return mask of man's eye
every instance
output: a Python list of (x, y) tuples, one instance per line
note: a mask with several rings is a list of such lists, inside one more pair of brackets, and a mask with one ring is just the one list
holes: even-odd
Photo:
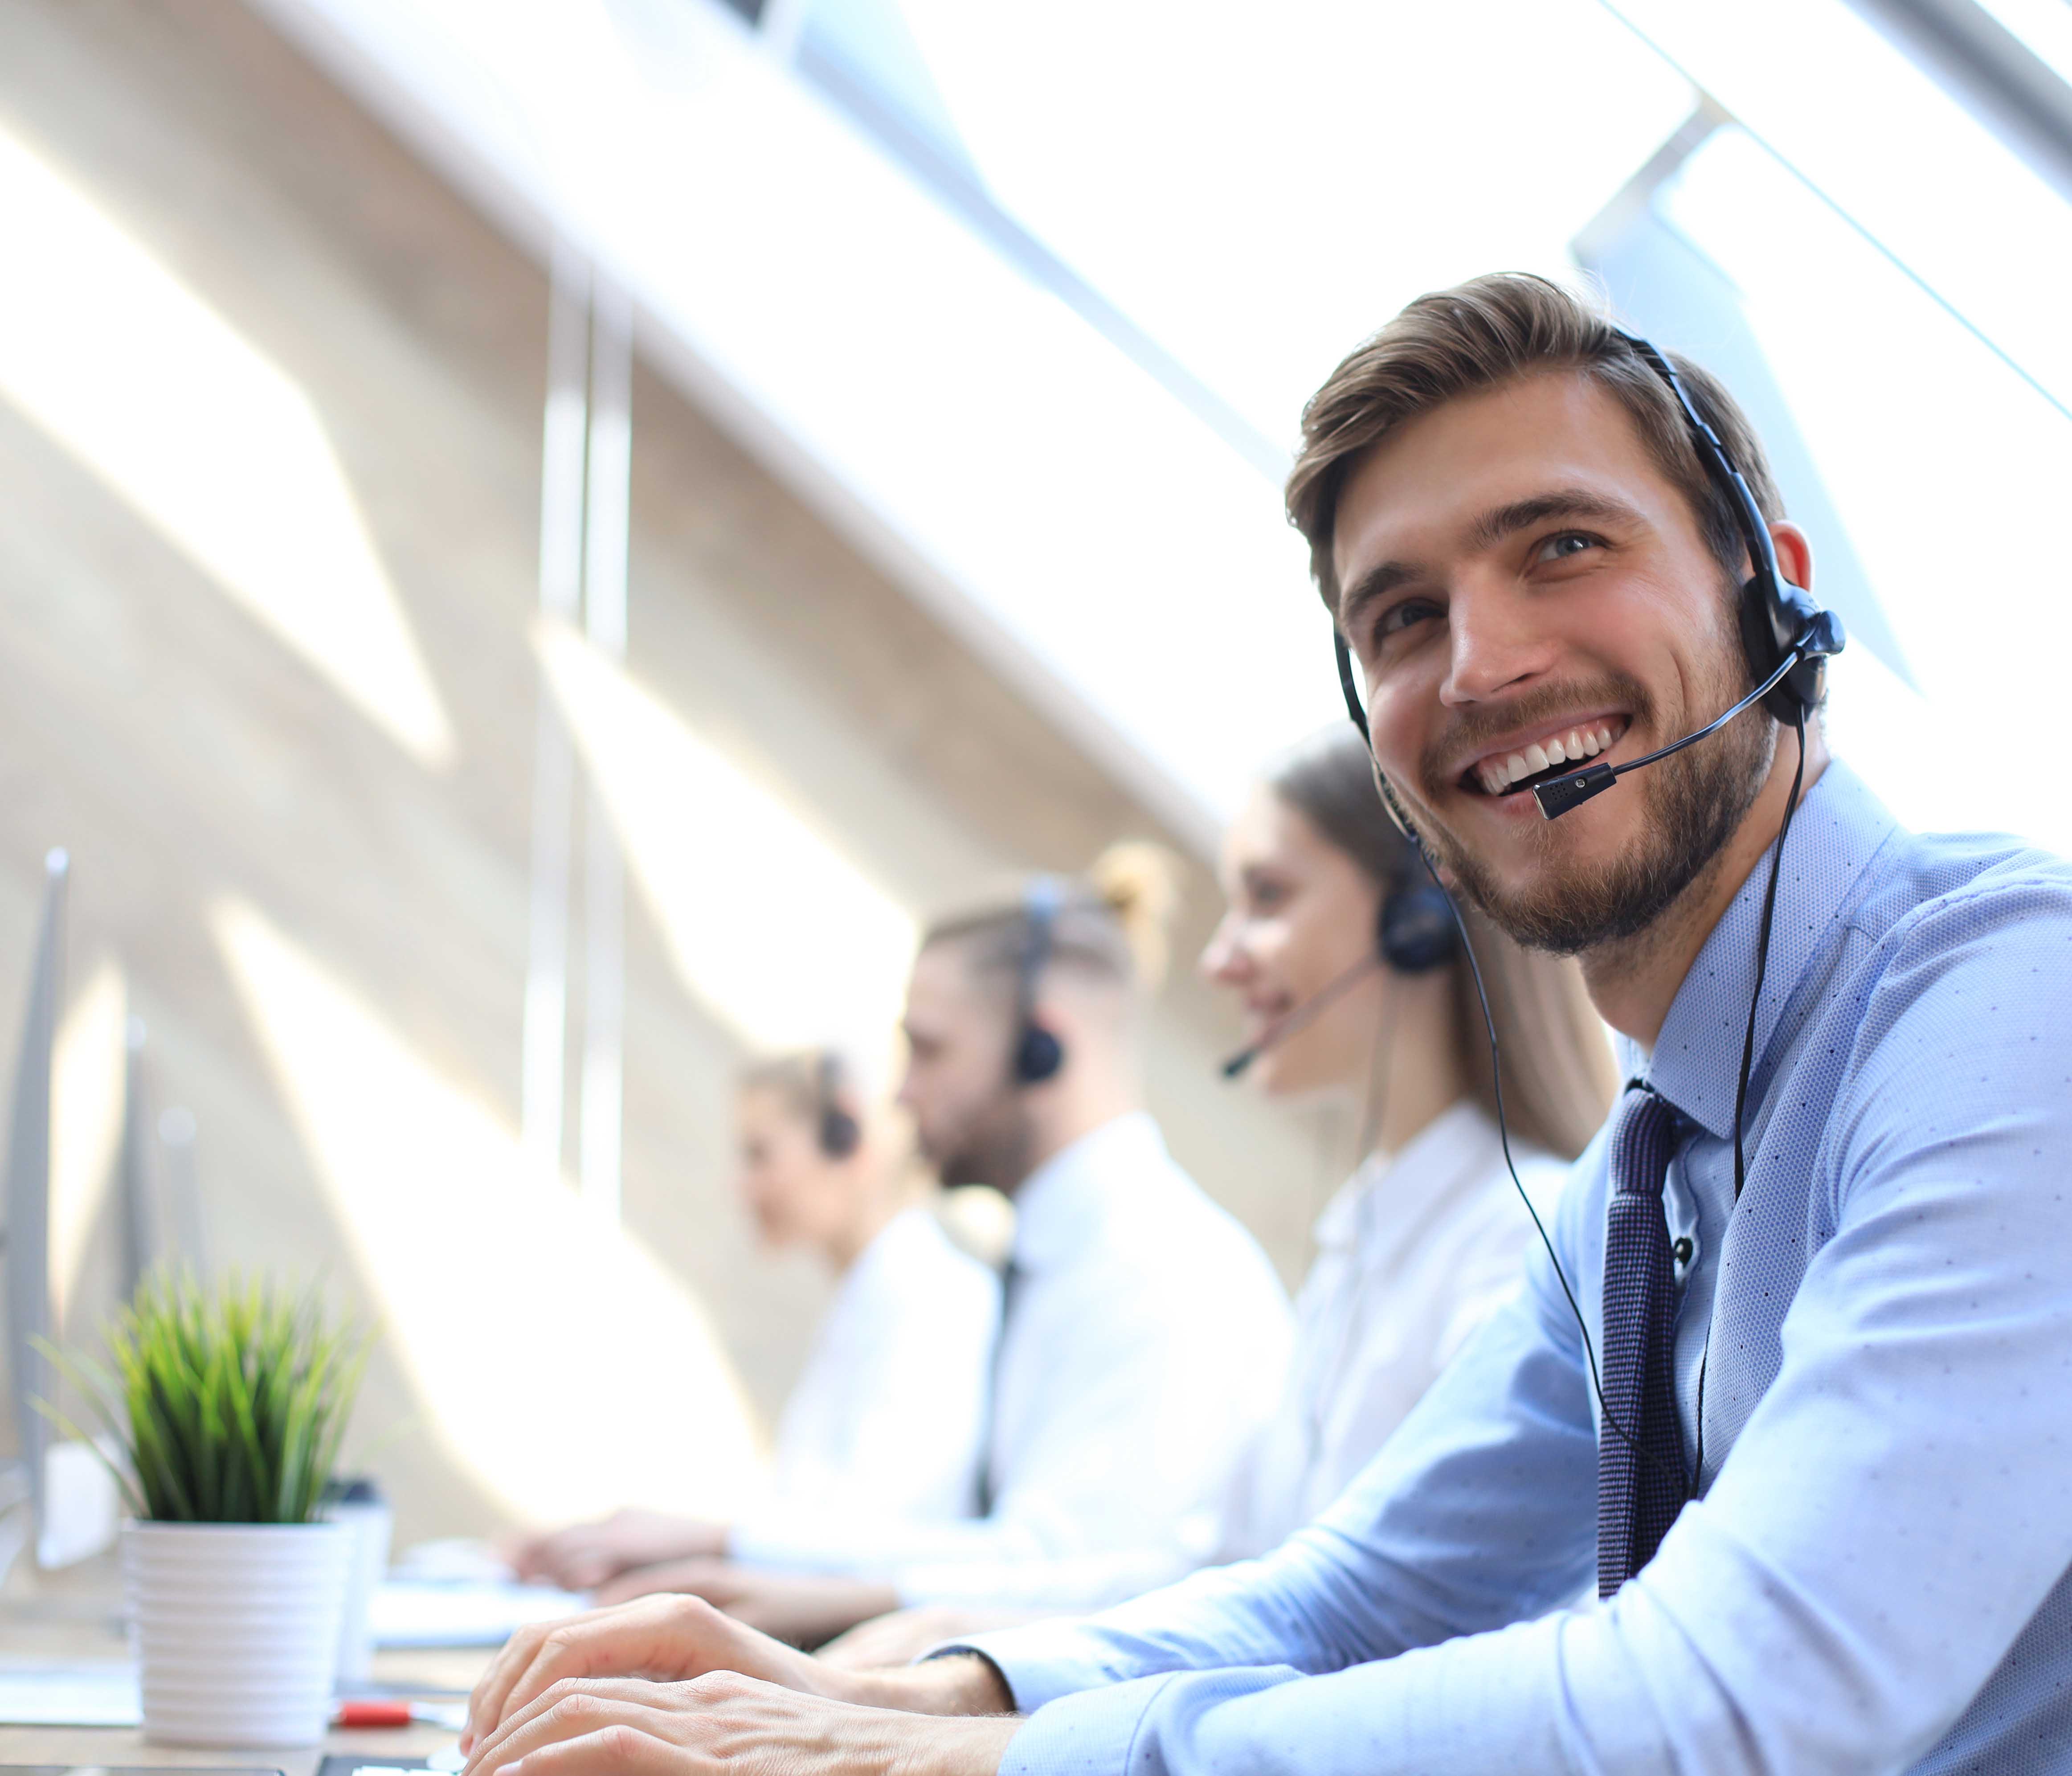
[(1437, 607), (1429, 600), (1412, 598), (1402, 601), (1386, 609), (1375, 622), (1374, 633), (1377, 642), (1382, 641), (1438, 614)]
[(1536, 559), (1541, 561), (1552, 561), (1568, 558), (1601, 545), (1599, 539), (1585, 533), (1564, 532), (1545, 539), (1536, 550)]

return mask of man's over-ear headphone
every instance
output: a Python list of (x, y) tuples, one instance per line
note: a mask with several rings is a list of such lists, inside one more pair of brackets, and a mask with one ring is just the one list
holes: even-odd
[(1054, 946), (1055, 923), (1066, 897), (1056, 878), (1038, 876), (1023, 891), (1022, 909), (1025, 937), (1018, 965), (1014, 1029), (1010, 1059), (1010, 1079), (1016, 1087), (1037, 1085), (1054, 1078), (1064, 1065), (1064, 1049), (1057, 1034), (1035, 1021), (1036, 1001), (1042, 972), (1049, 962)]
[(1839, 619), (1818, 605), (1807, 592), (1783, 578), (1770, 528), (1748, 485), (1712, 426), (1704, 419), (1672, 364), (1648, 340), (1622, 331), (1619, 335), (1663, 380), (1678, 404), (1704, 466), (1726, 495), (1746, 542), (1753, 572), (1742, 586), (1739, 602), (1739, 628), (1751, 673), (1758, 684), (1770, 680), (1790, 661), (1796, 660), (1762, 699), (1765, 709), (1786, 726), (1814, 713), (1825, 692), (1825, 659), (1841, 651), (1845, 639)]
[[(1843, 650), (1847, 638), (1840, 619), (1782, 576), (1768, 523), (1715, 430), (1702, 416), (1672, 365), (1652, 344), (1635, 335), (1618, 334), (1665, 384), (1679, 406), (1702, 464), (1726, 496), (1748, 549), (1754, 571), (1741, 587), (1737, 607), (1739, 631), (1755, 689), (1713, 721), (1663, 747), (1616, 767), (1597, 762), (1530, 786), (1545, 818), (1552, 819), (1612, 786), (1620, 776), (1659, 761), (1709, 735), (1759, 700), (1767, 713), (1787, 726), (1801, 722), (1816, 709), (1825, 689), (1825, 660)], [(1346, 638), (1334, 624), (1334, 638), (1338, 676), (1349, 716), (1362, 735), (1371, 739)], [(1376, 763), (1377, 783), (1390, 816), (1414, 844), (1420, 841)]]
[(832, 1161), (847, 1158), (856, 1152), (861, 1142), (861, 1131), (858, 1119), (842, 1105), (840, 1095), (842, 1069), (839, 1056), (832, 1050), (823, 1050), (816, 1058), (816, 1075), (817, 1101), (816, 1137), (818, 1145), (824, 1155)]

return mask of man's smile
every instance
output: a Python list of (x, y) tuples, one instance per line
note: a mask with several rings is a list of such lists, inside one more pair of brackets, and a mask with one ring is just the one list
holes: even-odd
[(1610, 750), (1624, 737), (1632, 717), (1624, 712), (1602, 712), (1540, 723), (1507, 736), (1470, 759), (1457, 775), (1457, 784), (1466, 791), (1494, 797), (1544, 775), (1560, 774)]

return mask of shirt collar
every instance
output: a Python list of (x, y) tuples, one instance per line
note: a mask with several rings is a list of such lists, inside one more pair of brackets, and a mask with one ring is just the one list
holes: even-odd
[(1014, 1194), (1016, 1223), (1012, 1258), (1018, 1268), (1041, 1269), (1083, 1248), (1115, 1211), (1120, 1196), (1169, 1166), (1170, 1161), (1157, 1124), (1148, 1112), (1137, 1112), (1116, 1117), (1060, 1149), (1034, 1171)]
[[(1335, 1194), (1314, 1225), (1313, 1235), (1320, 1249), (1368, 1248), (1387, 1229), (1406, 1234), (1421, 1227), (1429, 1212), (1465, 1185), (1478, 1185), (1501, 1158), (1494, 1124), (1473, 1100), (1462, 1100), (1440, 1113), (1395, 1155), (1371, 1155)], [(1386, 1227), (1375, 1224), (1378, 1215)]]
[[(1795, 813), (1778, 884), (1768, 964), (1756, 1022), (1753, 1094), (1766, 1076), (1766, 1059), (1786, 1009), (1854, 897), (1852, 890), (1898, 824), (1859, 777), (1838, 760), (1831, 760)], [(1652, 1053), (1622, 1038), (1618, 1058), (1628, 1076), (1641, 1076), (1676, 1108), (1720, 1141), (1732, 1138), (1735, 1098), (1770, 853), (1766, 849), (1706, 940), (1673, 1000)]]

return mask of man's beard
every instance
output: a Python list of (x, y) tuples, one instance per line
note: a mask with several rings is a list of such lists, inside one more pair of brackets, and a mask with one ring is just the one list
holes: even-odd
[[(1708, 740), (1648, 767), (1622, 788), (1645, 797), (1646, 814), (1638, 844), (1620, 854), (1586, 865), (1560, 850), (1551, 832), (1536, 833), (1546, 862), (1531, 890), (1507, 893), (1490, 870), (1435, 820), (1426, 836), (1436, 859), (1456, 877), (1463, 893), (1502, 930), (1524, 947), (1569, 956), (1634, 936), (1650, 927), (1712, 867), (1756, 800), (1771, 767), (1775, 728), (1758, 710), (1748, 712)], [(1549, 717), (1593, 704), (1630, 709), (1634, 725), (1653, 732), (1654, 702), (1638, 681), (1619, 675), (1589, 686), (1565, 688), (1546, 697)], [(1737, 647), (1729, 656), (1733, 664), (1698, 700), (1708, 713), (1688, 725), (1694, 730), (1749, 689)], [(1531, 723), (1533, 711), (1513, 705), (1502, 714), (1507, 729)], [(1458, 757), (1458, 729), (1448, 736), (1448, 751)]]
[(1034, 1136), (1026, 1110), (1018, 1093), (1005, 1090), (980, 1108), (965, 1127), (956, 1132), (941, 1154), (927, 1153), (944, 1187), (980, 1183), (1010, 1195), (1027, 1177), (1034, 1149)]

